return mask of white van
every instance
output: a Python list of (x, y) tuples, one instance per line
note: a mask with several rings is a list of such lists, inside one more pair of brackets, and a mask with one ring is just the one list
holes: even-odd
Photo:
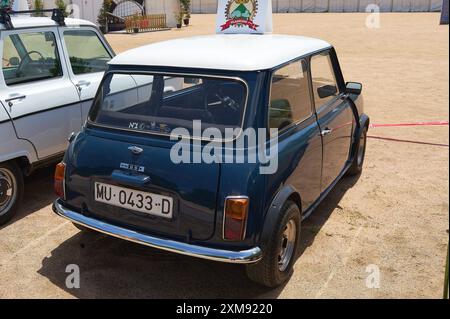
[(64, 154), (67, 144), (67, 138), (73, 132), (79, 132), (85, 120), (107, 64), (115, 54), (95, 24), (87, 21), (75, 19), (66, 19), (55, 9), (51, 17), (33, 17), (29, 15), (15, 15), (0, 8), (0, 53), (1, 61), (0, 84), (0, 225), (9, 221), (17, 209), (24, 191), (23, 176), (31, 173), (34, 169), (60, 160)]

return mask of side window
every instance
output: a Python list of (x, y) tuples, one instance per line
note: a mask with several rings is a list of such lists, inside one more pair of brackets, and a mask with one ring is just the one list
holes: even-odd
[(73, 73), (76, 75), (83, 74), (101, 72), (105, 72), (107, 63), (111, 60), (111, 56), (95, 32), (87, 30), (71, 30), (64, 32), (64, 39), (68, 52)]
[(323, 105), (334, 99), (338, 94), (338, 88), (337, 83), (334, 72), (332, 63), (331, 58), (328, 52), (324, 52), (326, 53), (319, 54), (312, 57), (311, 62), (311, 69), (313, 89), (316, 108), (318, 108)]
[(271, 92), (271, 99), (269, 107), (269, 124), (270, 128), (277, 128), (281, 130), (294, 123), (302, 121), (310, 117), (312, 113), (312, 107), (311, 103), (309, 81), (306, 61), (302, 60), (290, 64), (276, 71), (272, 77)]
[(10, 35), (4, 39), (4, 45), (2, 61), (2, 71), (7, 85), (12, 85), (59, 77), (62, 76), (61, 64), (55, 37), (54, 32), (36, 32), (32, 33), (27, 33)]

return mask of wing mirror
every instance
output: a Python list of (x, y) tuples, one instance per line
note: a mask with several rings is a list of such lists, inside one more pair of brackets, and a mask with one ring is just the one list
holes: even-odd
[(363, 87), (361, 83), (353, 82), (350, 82), (346, 83), (346, 93), (349, 94), (359, 95), (362, 93), (362, 89)]
[(338, 92), (338, 90), (336, 86), (330, 85), (324, 85), (326, 86), (319, 87), (317, 90), (318, 94), (321, 99), (326, 98), (331, 96), (335, 96)]

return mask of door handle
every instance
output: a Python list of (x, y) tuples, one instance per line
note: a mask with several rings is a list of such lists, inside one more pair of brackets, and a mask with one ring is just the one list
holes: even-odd
[(5, 102), (9, 104), (10, 103), (17, 100), (25, 99), (26, 97), (26, 95), (16, 95), (10, 98), (6, 99), (5, 98)]
[(332, 130), (328, 128), (324, 129), (321, 133), (322, 136), (326, 136), (332, 133)]
[(76, 86), (80, 92), (82, 89), (82, 87), (86, 87), (90, 86), (91, 82), (82, 80), (83, 81), (79, 81), (76, 85)]
[(12, 110), (13, 102), (18, 100), (22, 100), (26, 98), (26, 95), (22, 95), (18, 94), (19, 95), (15, 95), (7, 99), (5, 99), (6, 104), (9, 106), (10, 110), (10, 113)]

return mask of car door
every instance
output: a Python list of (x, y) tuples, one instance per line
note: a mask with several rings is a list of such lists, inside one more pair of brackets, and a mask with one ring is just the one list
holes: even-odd
[(72, 81), (76, 87), (80, 96), (82, 111), (82, 121), (85, 121), (93, 100), (96, 94), (99, 85), (103, 77), (107, 64), (114, 55), (114, 53), (98, 30), (92, 27), (86, 27), (68, 28), (64, 27), (59, 29), (60, 35), (63, 41), (63, 47), (65, 52), (66, 62), (69, 67), (69, 74)]
[(275, 71), (272, 76), (269, 109), (269, 128), (278, 129), (279, 139), (278, 145), (279, 155), (279, 167), (277, 173), (268, 177), (269, 181), (268, 185), (272, 185), (276, 189), (270, 189), (269, 193), (275, 194), (279, 184), (292, 185), (302, 196), (302, 210), (306, 211), (317, 199), (321, 193), (322, 153), (322, 144), (319, 128), (312, 103), (309, 77), (308, 64), (306, 60), (302, 59), (291, 63)]
[(75, 128), (80, 127), (81, 119), (81, 110), (77, 91), (70, 80), (64, 59), (61, 59), (63, 53), (56, 27), (2, 31), (0, 53), (2, 57), (2, 71), (0, 77), (0, 99), (12, 120), (18, 138), (30, 141), (34, 145), (39, 159), (61, 155), (67, 147), (67, 137)]
[(322, 191), (326, 190), (340, 175), (345, 167), (349, 159), (354, 123), (354, 117), (350, 103), (346, 99), (343, 90), (343, 81), (340, 77), (339, 68), (336, 57), (332, 51), (326, 51), (312, 56), (310, 61), (312, 85), (313, 92), (316, 111), (322, 137), (323, 153)]

